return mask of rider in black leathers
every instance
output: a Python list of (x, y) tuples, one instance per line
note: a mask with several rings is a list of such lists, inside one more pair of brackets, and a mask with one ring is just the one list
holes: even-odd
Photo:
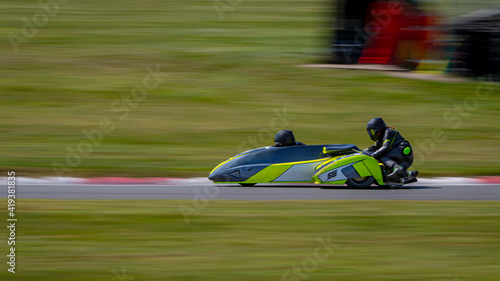
[(411, 145), (401, 134), (392, 127), (387, 127), (382, 118), (373, 118), (367, 124), (367, 131), (370, 137), (375, 143), (362, 152), (375, 158), (393, 171), (387, 176), (390, 178), (396, 176), (400, 177), (404, 183), (416, 182), (416, 176), (418, 175), (418, 171), (406, 171), (412, 164), (414, 159)]

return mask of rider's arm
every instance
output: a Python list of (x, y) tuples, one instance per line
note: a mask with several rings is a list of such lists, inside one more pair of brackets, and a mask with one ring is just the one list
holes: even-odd
[(387, 129), (384, 135), (384, 138), (383, 138), (381, 147), (371, 155), (373, 157), (377, 159), (379, 158), (391, 149), (392, 142), (398, 133), (397, 131), (393, 130)]
[(375, 142), (375, 143), (366, 149), (364, 150), (367, 151), (372, 152), (377, 150), (380, 146), (379, 142)]
[(384, 145), (386, 144), (382, 145), (382, 147), (373, 153), (372, 154), (371, 156), (377, 159), (378, 159), (383, 155), (389, 150), (389, 145)]
[(374, 143), (374, 144), (362, 151), (363, 154), (371, 156), (377, 149), (381, 147), (381, 143), (378, 141)]

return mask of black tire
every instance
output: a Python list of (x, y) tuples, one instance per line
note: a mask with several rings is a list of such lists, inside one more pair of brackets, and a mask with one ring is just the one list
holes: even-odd
[(352, 188), (369, 188), (374, 181), (373, 175), (368, 177), (353, 179), (348, 179), (346, 182), (347, 185)]
[(255, 183), (239, 183), (241, 186), (246, 187), (251, 187), (255, 185)]

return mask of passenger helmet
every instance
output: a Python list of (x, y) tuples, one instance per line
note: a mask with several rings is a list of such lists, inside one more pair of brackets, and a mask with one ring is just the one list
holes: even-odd
[(275, 136), (274, 142), (276, 147), (285, 146), (290, 146), (295, 144), (295, 138), (292, 131), (290, 130), (280, 130)]
[(369, 135), (372, 140), (375, 141), (379, 140), (381, 138), (381, 134), (384, 132), (387, 127), (385, 123), (382, 118), (373, 118), (367, 123), (367, 127), (366, 128)]

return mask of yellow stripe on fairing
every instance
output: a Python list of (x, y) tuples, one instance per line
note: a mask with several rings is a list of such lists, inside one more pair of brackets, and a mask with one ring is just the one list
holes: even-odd
[(273, 164), (265, 168), (261, 171), (256, 174), (245, 181), (247, 183), (254, 183), (271, 182), (279, 177), (294, 165), (301, 164), (321, 162), (331, 158), (323, 158), (321, 159), (312, 160), (304, 161), (292, 162)]
[(282, 164), (278, 165), (271, 165), (265, 168), (256, 174), (245, 181), (245, 182), (250, 183), (256, 183), (271, 182), (282, 174), (292, 166), (292, 164), (284, 165), (286, 164)]
[(228, 162), (241, 156), (242, 155), (237, 155), (239, 156), (232, 157), (221, 163), (214, 168), (210, 173), (210, 174), (212, 173), (220, 167)]
[(310, 163), (323, 161), (331, 159), (331, 158), (328, 157), (328, 158), (317, 159), (313, 160), (304, 161), (290, 162), (274, 164), (271, 165), (275, 166), (282, 165), (286, 165), (293, 164), (291, 165), (299, 164)]

